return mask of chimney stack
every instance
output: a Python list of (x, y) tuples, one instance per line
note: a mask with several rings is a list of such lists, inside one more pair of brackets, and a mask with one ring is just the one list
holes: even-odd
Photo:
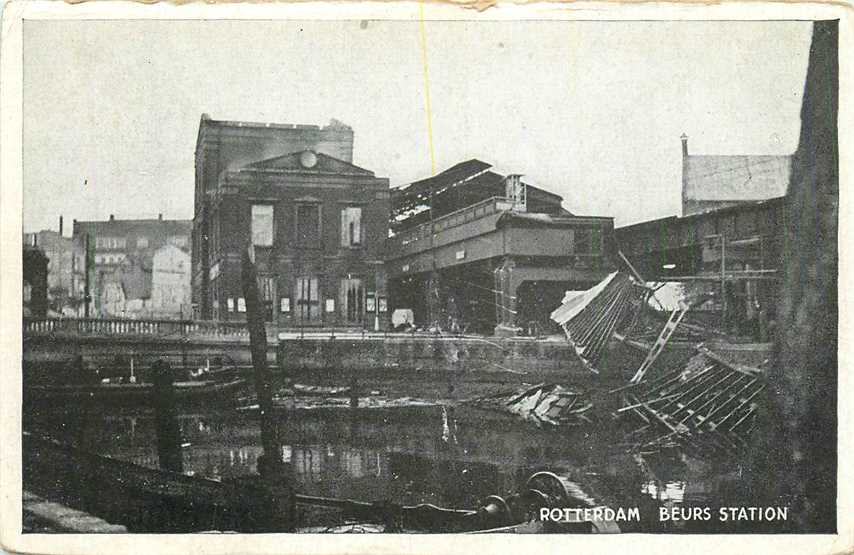
[(109, 219), (110, 222), (114, 221), (115, 219), (113, 214), (110, 214)]
[(163, 216), (162, 213), (159, 213), (158, 216), (158, 220), (162, 221), (163, 220)]
[(62, 237), (63, 235), (63, 217), (61, 214), (59, 217), (59, 236)]
[(689, 156), (688, 155), (688, 146), (687, 142), (688, 140), (688, 136), (684, 133), (683, 133), (680, 138), (682, 143), (682, 153), (683, 157)]

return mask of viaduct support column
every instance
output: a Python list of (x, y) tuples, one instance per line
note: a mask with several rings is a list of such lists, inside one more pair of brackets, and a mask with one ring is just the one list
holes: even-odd
[(441, 329), (443, 320), (442, 313), (442, 309), (443, 301), (441, 297), (441, 279), (438, 271), (433, 270), (428, 274), (426, 282), (427, 302), (427, 325), (428, 329), (432, 328)]
[(505, 257), (500, 266), (494, 270), (494, 278), (496, 302), (496, 324), (494, 332), (495, 336), (515, 336), (517, 332), (516, 323), (516, 289), (514, 285), (513, 274), (515, 266), (515, 261), (509, 257)]

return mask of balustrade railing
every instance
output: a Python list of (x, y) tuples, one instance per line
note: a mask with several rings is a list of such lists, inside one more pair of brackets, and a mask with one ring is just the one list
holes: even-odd
[(184, 338), (196, 337), (200, 338), (217, 337), (248, 338), (248, 330), (244, 322), (195, 321), (183, 320), (153, 320), (78, 318), (23, 318), (23, 335), (64, 334), (98, 336), (150, 336)]

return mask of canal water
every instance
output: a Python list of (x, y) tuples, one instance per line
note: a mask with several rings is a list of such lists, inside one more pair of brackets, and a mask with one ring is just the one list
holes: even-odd
[[(546, 469), (572, 480), (599, 503), (615, 508), (638, 508), (641, 521), (620, 523), (623, 532), (709, 532), (731, 530), (718, 522), (661, 522), (659, 508), (726, 506), (738, 496), (740, 467), (736, 461), (701, 461), (678, 452), (642, 457), (633, 453), (625, 440), (627, 430), (614, 425), (607, 414), (585, 426), (546, 430), (502, 416), (456, 407), (429, 406), (382, 410), (304, 410), (277, 415), (282, 457), (293, 476), (297, 492), (310, 495), (415, 505), (423, 502), (450, 508), (476, 508), (488, 495), (506, 495), (525, 490), (525, 482), (532, 473)], [(185, 473), (222, 480), (256, 474), (261, 447), (259, 425), (256, 414), (229, 409), (184, 411), (178, 415)], [(44, 411), (24, 415), (25, 427), (73, 442), (93, 452), (156, 469), (157, 463), (154, 416), (150, 411), (115, 409), (110, 411), (82, 412)]]

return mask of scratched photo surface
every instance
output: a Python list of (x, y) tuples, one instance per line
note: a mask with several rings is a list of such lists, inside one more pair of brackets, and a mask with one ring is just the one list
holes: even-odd
[(294, 532), (299, 533), (832, 533), (836, 532), (837, 392), (838, 25), (836, 21), (255, 21), (29, 20), (23, 26), (23, 296), (22, 533)]

